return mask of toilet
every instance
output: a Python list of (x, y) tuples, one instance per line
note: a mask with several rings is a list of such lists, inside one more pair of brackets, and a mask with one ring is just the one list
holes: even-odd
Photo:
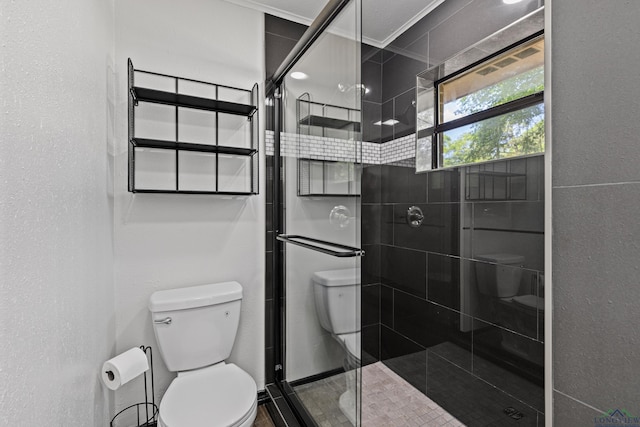
[(338, 341), (345, 351), (349, 364), (356, 367), (360, 360), (360, 268), (344, 269), (321, 271), (313, 274), (312, 279), (316, 312), (320, 325)]
[(344, 269), (321, 271), (313, 274), (312, 281), (316, 313), (320, 324), (343, 348), (345, 356), (343, 364), (345, 372), (347, 389), (339, 398), (339, 406), (342, 412), (353, 425), (357, 424), (356, 418), (357, 414), (356, 407), (357, 399), (355, 371), (360, 365), (360, 345), (361, 341), (360, 322), (360, 300), (361, 292), (359, 267), (350, 269)]
[[(482, 262), (475, 263), (476, 278), (478, 289), (481, 294), (491, 297), (494, 303), (501, 305), (500, 311), (501, 317), (500, 322), (506, 328), (536, 338), (539, 325), (544, 315), (544, 298), (531, 294), (519, 294), (525, 258), (520, 255), (501, 253), (495, 254), (479, 255), (475, 258)], [(511, 353), (540, 365), (543, 363), (543, 356), (540, 352), (540, 346), (536, 346), (530, 339), (502, 330), (502, 347)]]
[(234, 364), (225, 362), (232, 350), (239, 322), (242, 293), (241, 284), (231, 281), (155, 292), (150, 296), (149, 307), (160, 354), (169, 370), (177, 373), (177, 377), (172, 381), (162, 399), (159, 408), (159, 427), (219, 426), (230, 427), (251, 427), (257, 415), (257, 387), (253, 377)]

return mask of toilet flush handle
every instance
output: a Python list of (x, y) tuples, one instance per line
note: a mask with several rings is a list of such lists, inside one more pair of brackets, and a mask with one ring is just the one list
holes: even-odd
[(172, 319), (171, 317), (167, 317), (163, 319), (160, 319), (154, 320), (154, 323), (159, 324), (164, 324), (169, 325), (172, 323)]

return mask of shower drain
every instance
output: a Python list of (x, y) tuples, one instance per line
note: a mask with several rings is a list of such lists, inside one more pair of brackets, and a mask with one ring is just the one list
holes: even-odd
[(523, 418), (524, 414), (512, 407), (508, 407), (503, 410), (503, 412), (511, 418), (515, 420), (519, 420)]

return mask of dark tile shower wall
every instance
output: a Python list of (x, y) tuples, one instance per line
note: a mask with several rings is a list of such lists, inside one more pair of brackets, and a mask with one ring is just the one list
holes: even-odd
[[(523, 255), (525, 259), (519, 294), (543, 297), (544, 231), (544, 179), (543, 156), (532, 158), (498, 162), (479, 167), (415, 174), (415, 169), (391, 164), (365, 166), (362, 179), (363, 247), (367, 254), (363, 261), (363, 298), (371, 302), (363, 305), (363, 316), (368, 322), (363, 328), (363, 363), (380, 360), (467, 425), (544, 425), (543, 362), (543, 314), (534, 310), (532, 315), (524, 316), (508, 303), (479, 293), (475, 273), (479, 255), (506, 253)], [(376, 62), (363, 54), (363, 76), (374, 76), (374, 64), (381, 67), (381, 98), (363, 100), (364, 141), (386, 142), (415, 132), (415, 75), (441, 62), (543, 5), (540, 0), (528, 0), (509, 8), (500, 0), (449, 0), (419, 21), (379, 53), (372, 56)], [(425, 218), (420, 228), (411, 228), (406, 222), (407, 209), (412, 206), (421, 207)], [(392, 126), (373, 126), (374, 121), (393, 119), (399, 122)], [(490, 178), (492, 172), (512, 174), (509, 178)], [(377, 295), (380, 314), (368, 313), (377, 307), (372, 302)], [(508, 186), (510, 201), (500, 191)]]
[[(380, 360), (467, 425), (483, 425), (480, 421), (505, 422), (503, 409), (512, 407), (524, 415), (521, 425), (535, 425), (543, 420), (543, 311), (525, 315), (509, 302), (479, 294), (476, 279), (477, 257), (485, 254), (508, 253), (525, 255), (519, 294), (544, 297), (540, 278), (544, 247), (543, 208), (543, 156), (536, 156), (524, 159), (509, 160), (473, 167), (418, 174), (411, 168), (392, 165), (365, 166), (363, 177), (363, 242), (367, 255), (363, 261), (363, 362)], [(474, 198), (479, 185), (487, 187), (485, 193), (502, 185), (516, 200)], [(406, 223), (406, 211), (411, 206), (421, 207), (425, 218), (421, 227), (413, 228)], [(490, 178), (479, 184), (474, 181), (481, 172)], [(495, 401), (487, 407), (486, 394), (492, 395)], [(492, 172), (503, 171), (497, 183)], [(461, 404), (462, 397), (475, 404)], [(456, 381), (447, 381), (448, 375), (453, 375)], [(370, 182), (380, 182), (376, 189)]]

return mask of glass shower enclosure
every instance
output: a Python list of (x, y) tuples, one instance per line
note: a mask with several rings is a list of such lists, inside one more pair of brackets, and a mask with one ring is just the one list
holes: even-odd
[(302, 53), (292, 61), (274, 90), (274, 164), (275, 172), (274, 215), (276, 239), (274, 270), (278, 319), (275, 357), (277, 385), (302, 424), (311, 425), (359, 425), (360, 339), (360, 262), (364, 254), (360, 247), (360, 184), (362, 153), (360, 122), (362, 87), (360, 80), (360, 4), (356, 1), (329, 1), (324, 11), (332, 15), (330, 21)]

